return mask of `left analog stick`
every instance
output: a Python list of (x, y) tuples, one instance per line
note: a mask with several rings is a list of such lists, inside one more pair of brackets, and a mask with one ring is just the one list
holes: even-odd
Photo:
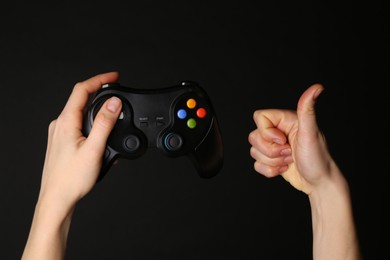
[(140, 146), (140, 140), (138, 136), (134, 135), (129, 135), (124, 141), (124, 146), (127, 151), (131, 152), (135, 152)]

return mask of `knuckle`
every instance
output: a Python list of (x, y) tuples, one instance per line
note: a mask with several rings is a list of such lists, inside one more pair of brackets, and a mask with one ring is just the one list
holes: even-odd
[(75, 84), (72, 91), (76, 93), (80, 93), (79, 92), (81, 93), (86, 91), (86, 84), (83, 82), (79, 82), (75, 83)]
[(73, 132), (73, 125), (72, 118), (70, 118), (70, 116), (66, 114), (62, 114), (54, 121), (56, 122), (52, 123), (53, 129), (55, 129), (58, 133), (66, 136), (67, 135)]
[(265, 149), (264, 152), (265, 155), (269, 158), (273, 158), (274, 156), (274, 150), (271, 146), (269, 149)]
[(57, 123), (57, 119), (53, 120), (49, 123), (48, 129), (48, 133), (50, 137), (52, 134), (55, 130)]
[(280, 149), (277, 145), (271, 144), (270, 150), (269, 148), (268, 150), (267, 148), (266, 153), (269, 158), (273, 158), (281, 156), (280, 155)]
[(252, 131), (252, 133), (251, 131), (248, 137), (248, 140), (250, 144), (254, 145), (256, 138), (256, 131)]
[(77, 90), (76, 91), (83, 88), (83, 84), (84, 86), (83, 82), (78, 82), (74, 84), (73, 90)]
[(268, 178), (271, 178), (277, 175), (276, 169), (274, 167), (268, 166), (265, 165), (260, 163), (261, 162), (256, 161), (254, 165), (255, 170), (262, 175)]
[(257, 118), (261, 115), (261, 111), (259, 110), (255, 110), (257, 111), (254, 111), (253, 115), (253, 119), (256, 121)]
[(52, 120), (49, 124), (48, 129), (50, 131), (54, 130), (55, 127), (57, 122), (57, 119)]
[(250, 150), (250, 156), (255, 159), (256, 159), (257, 155), (256, 157), (257, 152), (255, 148), (253, 147), (251, 147)]

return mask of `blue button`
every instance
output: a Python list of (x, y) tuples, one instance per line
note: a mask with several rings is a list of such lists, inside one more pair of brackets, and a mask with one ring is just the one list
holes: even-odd
[(187, 113), (186, 110), (182, 109), (181, 109), (179, 110), (178, 110), (177, 114), (178, 118), (183, 119), (187, 117)]

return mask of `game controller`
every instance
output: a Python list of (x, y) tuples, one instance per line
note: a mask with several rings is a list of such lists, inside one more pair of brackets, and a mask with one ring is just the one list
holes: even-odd
[(203, 178), (210, 178), (214, 176), (221, 170), (223, 162), (223, 144), (220, 129), (216, 115), (209, 98), (205, 91), (195, 82), (186, 81), (174, 86), (158, 89), (137, 89), (123, 86), (118, 83), (104, 84), (100, 90), (91, 99), (85, 110), (83, 126), (83, 132), (86, 137), (91, 130), (95, 116), (105, 101), (114, 95), (122, 100), (122, 111), (107, 141), (100, 174), (97, 181), (102, 180), (116, 159), (120, 158), (135, 159), (141, 156), (150, 148), (158, 149), (164, 155), (171, 158), (182, 156), (189, 157), (199, 176)]

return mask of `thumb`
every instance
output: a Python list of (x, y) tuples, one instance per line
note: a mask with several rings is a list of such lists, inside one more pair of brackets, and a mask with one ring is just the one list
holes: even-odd
[(113, 96), (104, 102), (104, 103), (97, 114), (94, 120), (92, 128), (86, 141), (86, 145), (92, 149), (96, 151), (101, 151), (102, 153), (105, 149), (107, 140), (118, 118), (121, 111), (122, 105), (121, 99), (117, 97)]
[(298, 124), (301, 131), (305, 129), (310, 131), (314, 131), (318, 130), (317, 122), (316, 121), (315, 104), (316, 100), (321, 93), (324, 89), (321, 84), (314, 84), (307, 89), (301, 96), (298, 102), (297, 112), (298, 118)]

